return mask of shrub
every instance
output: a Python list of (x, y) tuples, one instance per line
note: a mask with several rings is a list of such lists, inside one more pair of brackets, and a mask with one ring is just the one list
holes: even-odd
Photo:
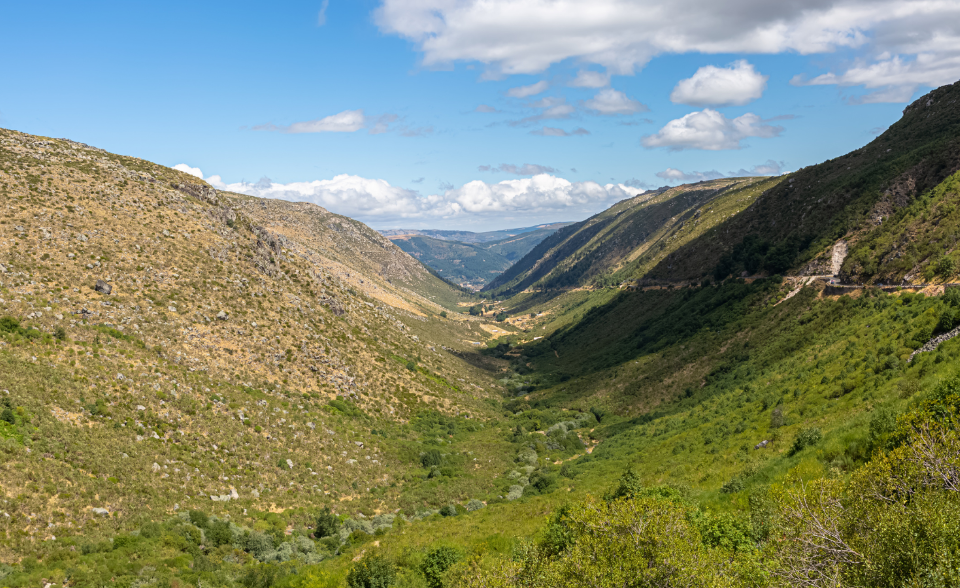
[(140, 530), (140, 536), (148, 539), (155, 538), (159, 537), (162, 533), (162, 529), (159, 523), (153, 522), (148, 522), (143, 525)]
[(0, 414), (0, 421), (4, 421), (14, 426), (16, 423), (15, 415), (13, 411), (10, 407), (5, 407)]
[(744, 487), (742, 480), (738, 477), (733, 477), (727, 482), (722, 486), (720, 491), (727, 494), (740, 492)]
[(201, 529), (205, 529), (209, 523), (209, 519), (207, 515), (201, 511), (195, 510), (191, 510), (189, 513), (189, 519), (192, 524)]
[(349, 588), (386, 588), (393, 584), (395, 576), (395, 569), (392, 563), (377, 554), (368, 554), (351, 567), (346, 579)]
[(822, 438), (822, 435), (819, 429), (815, 428), (808, 428), (801, 431), (796, 438), (788, 454), (792, 456), (806, 448), (818, 444)]
[(471, 499), (466, 505), (466, 510), (472, 512), (481, 509), (485, 506), (483, 502), (477, 499)]
[(428, 588), (443, 588), (444, 584), (443, 579), (445, 572), (462, 558), (461, 552), (453, 547), (442, 546), (431, 550), (427, 553), (419, 567), (420, 572), (425, 577)]
[(323, 538), (337, 535), (340, 527), (340, 521), (338, 517), (330, 511), (329, 507), (326, 507), (318, 517), (314, 534), (315, 538)]
[(777, 406), (773, 411), (771, 415), (771, 421), (770, 428), (775, 429), (784, 426), (786, 422), (781, 408)]
[(440, 510), (440, 514), (445, 517), (450, 517), (458, 515), (456, 505), (450, 504), (449, 505), (443, 506)]
[(412, 361), (408, 361), (405, 365), (406, 369), (407, 369), (412, 372), (416, 371), (417, 367), (416, 363)]
[(447, 312), (445, 311), (441, 311), (439, 315), (442, 318), (447, 318)]
[(270, 536), (258, 531), (252, 531), (247, 540), (246, 550), (252, 555), (259, 559), (273, 550), (274, 545), (273, 540)]
[(213, 547), (219, 547), (223, 545), (229, 545), (232, 541), (232, 534), (230, 528), (229, 522), (223, 521), (216, 521), (210, 525), (210, 527), (206, 534), (207, 542)]
[(437, 449), (430, 449), (422, 454), (420, 457), (421, 464), (426, 468), (430, 468), (439, 466), (442, 464), (443, 458), (441, 452)]

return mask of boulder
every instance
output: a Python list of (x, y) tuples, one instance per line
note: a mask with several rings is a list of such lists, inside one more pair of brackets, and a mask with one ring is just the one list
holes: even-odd
[(222, 310), (217, 313), (216, 318), (219, 320), (224, 320), (224, 321), (228, 319), (228, 315), (224, 310), (223, 312)]
[(106, 295), (111, 294), (112, 290), (112, 286), (106, 282), (100, 279), (98, 279), (95, 285), (94, 290), (99, 293)]

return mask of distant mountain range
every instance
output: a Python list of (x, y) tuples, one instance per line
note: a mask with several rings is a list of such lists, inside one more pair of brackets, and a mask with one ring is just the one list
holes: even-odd
[(400, 248), (436, 271), (446, 279), (467, 288), (478, 290), (497, 277), (534, 248), (542, 241), (560, 229), (573, 223), (560, 222), (527, 227), (477, 233), (467, 231), (402, 229), (379, 231)]

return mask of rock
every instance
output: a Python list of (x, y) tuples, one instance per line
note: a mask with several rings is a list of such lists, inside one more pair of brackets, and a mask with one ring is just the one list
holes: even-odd
[(109, 511), (107, 509), (99, 507), (96, 507), (91, 509), (94, 514), (99, 514), (97, 515), (105, 516), (109, 515)]
[(177, 312), (177, 308), (173, 306), (168, 306), (167, 310), (171, 312)]
[(112, 287), (106, 282), (100, 279), (98, 279), (95, 285), (94, 290), (99, 293), (106, 295), (110, 295), (112, 291)]
[(64, 318), (62, 314), (58, 313), (59, 314), (55, 314), (55, 318), (58, 320), (63, 320), (63, 318)]
[(6, 273), (7, 271), (6, 267), (2, 264), (0, 264), (0, 273)]
[(240, 498), (239, 494), (237, 493), (236, 489), (231, 488), (231, 490), (230, 495), (231, 499), (236, 500)]
[(293, 469), (294, 466), (292, 460), (288, 459), (286, 461), (288, 468)]
[(157, 472), (161, 469), (158, 463), (154, 462), (152, 466), (152, 470), (153, 472)]
[(764, 448), (768, 445), (769, 441), (767, 440), (763, 440), (763, 441), (759, 443), (755, 446), (755, 450), (758, 450)]
[(224, 310), (223, 312), (222, 310), (217, 313), (216, 318), (219, 320), (226, 320), (228, 319), (228, 315)]

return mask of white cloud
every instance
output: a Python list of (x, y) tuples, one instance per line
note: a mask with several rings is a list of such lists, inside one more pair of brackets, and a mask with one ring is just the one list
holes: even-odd
[(784, 162), (778, 162), (771, 159), (764, 163), (753, 166), (750, 170), (747, 170), (742, 168), (735, 172), (730, 172), (729, 176), (774, 176), (781, 175), (784, 171)]
[(345, 111), (320, 119), (302, 122), (296, 122), (286, 127), (282, 127), (271, 124), (254, 126), (252, 130), (276, 131), (295, 134), (300, 133), (345, 132), (354, 132), (366, 127), (366, 118), (362, 109)]
[(314, 203), (335, 213), (356, 218), (374, 220), (417, 218), (428, 219), (566, 210), (587, 207), (593, 209), (644, 192), (640, 189), (621, 184), (609, 184), (602, 186), (593, 182), (573, 182), (541, 172), (533, 177), (492, 183), (476, 180), (457, 188), (447, 184), (441, 185), (442, 193), (424, 196), (415, 191), (393, 186), (386, 181), (343, 174), (330, 179), (282, 184), (264, 178), (255, 183), (226, 183), (218, 176), (208, 177), (206, 181), (218, 189), (261, 197)]
[(542, 80), (537, 83), (525, 86), (515, 87), (507, 91), (507, 96), (515, 98), (525, 98), (539, 94), (547, 90), (549, 86), (548, 82)]
[(575, 136), (590, 135), (589, 131), (581, 127), (579, 127), (569, 132), (559, 128), (545, 126), (540, 129), (531, 131), (530, 134), (543, 136), (562, 137)]
[(569, 85), (572, 87), (595, 88), (601, 88), (607, 86), (610, 82), (610, 76), (606, 73), (587, 70), (580, 70), (573, 81)]
[(655, 174), (658, 177), (669, 181), (684, 182), (694, 182), (705, 181), (729, 177), (760, 176), (771, 176), (780, 175), (783, 170), (783, 162), (778, 162), (773, 160), (769, 160), (762, 164), (755, 165), (749, 170), (743, 169), (725, 174), (716, 170), (713, 170), (701, 172), (697, 171), (685, 172), (681, 170), (673, 168), (669, 168)]
[[(829, 53), (846, 47), (859, 51), (864, 63), (838, 76), (852, 81), (860, 70), (892, 65), (893, 56), (909, 56), (911, 84), (935, 86), (960, 79), (960, 4), (954, 0), (811, 0), (773, 3), (768, 0), (688, 0), (673, 2), (658, 0), (416, 0), (382, 0), (374, 18), (382, 31), (409, 39), (416, 44), (427, 67), (467, 60), (486, 64), (492, 75), (542, 72), (551, 65), (570, 59), (603, 66), (614, 74), (632, 74), (656, 55), (689, 53), (724, 54)], [(864, 83), (877, 84), (884, 75), (873, 71)], [(898, 79), (893, 85), (907, 85)]]
[(329, 4), (329, 0), (323, 0), (321, 7), (318, 14), (317, 25), (320, 26), (324, 26), (326, 23), (326, 11)]
[(502, 164), (497, 167), (486, 165), (478, 167), (478, 171), (485, 172), (493, 172), (508, 173), (516, 175), (532, 176), (534, 175), (556, 173), (558, 170), (550, 166), (526, 163), (521, 166), (513, 164)]
[(610, 88), (605, 88), (597, 93), (594, 98), (588, 100), (584, 103), (586, 107), (605, 115), (632, 114), (649, 110), (647, 106), (635, 100), (631, 99), (624, 93)]
[(673, 168), (667, 168), (666, 170), (655, 173), (657, 177), (670, 181), (687, 182), (693, 182), (717, 179), (725, 177), (723, 173), (715, 170), (704, 172), (686, 172)]
[(476, 107), (475, 112), (482, 113), (495, 113), (500, 112), (495, 108), (486, 104), (482, 104)]
[(173, 167), (173, 169), (183, 172), (201, 179), (203, 179), (202, 173), (200, 169), (195, 167), (191, 167), (186, 164), (178, 164)]
[(631, 197), (644, 191), (621, 184), (610, 184), (602, 186), (593, 182), (573, 182), (544, 173), (530, 178), (504, 181), (496, 184), (489, 184), (479, 180), (468, 183), (458, 189), (447, 192), (445, 196), (467, 213), (496, 213), (501, 212), (553, 210), (598, 203)]
[(643, 138), (641, 143), (647, 148), (666, 147), (672, 150), (694, 149), (709, 150), (723, 150), (740, 149), (742, 140), (752, 137), (769, 138), (776, 137), (783, 131), (783, 127), (766, 124), (757, 115), (750, 113), (731, 119), (712, 109), (705, 109), (702, 111), (690, 113), (679, 119), (672, 120), (657, 133)]
[(760, 98), (765, 90), (768, 77), (760, 74), (745, 60), (738, 60), (726, 68), (707, 66), (699, 68), (692, 77), (680, 81), (671, 93), (670, 98), (672, 102), (700, 107), (709, 105), (722, 106), (743, 105)]

